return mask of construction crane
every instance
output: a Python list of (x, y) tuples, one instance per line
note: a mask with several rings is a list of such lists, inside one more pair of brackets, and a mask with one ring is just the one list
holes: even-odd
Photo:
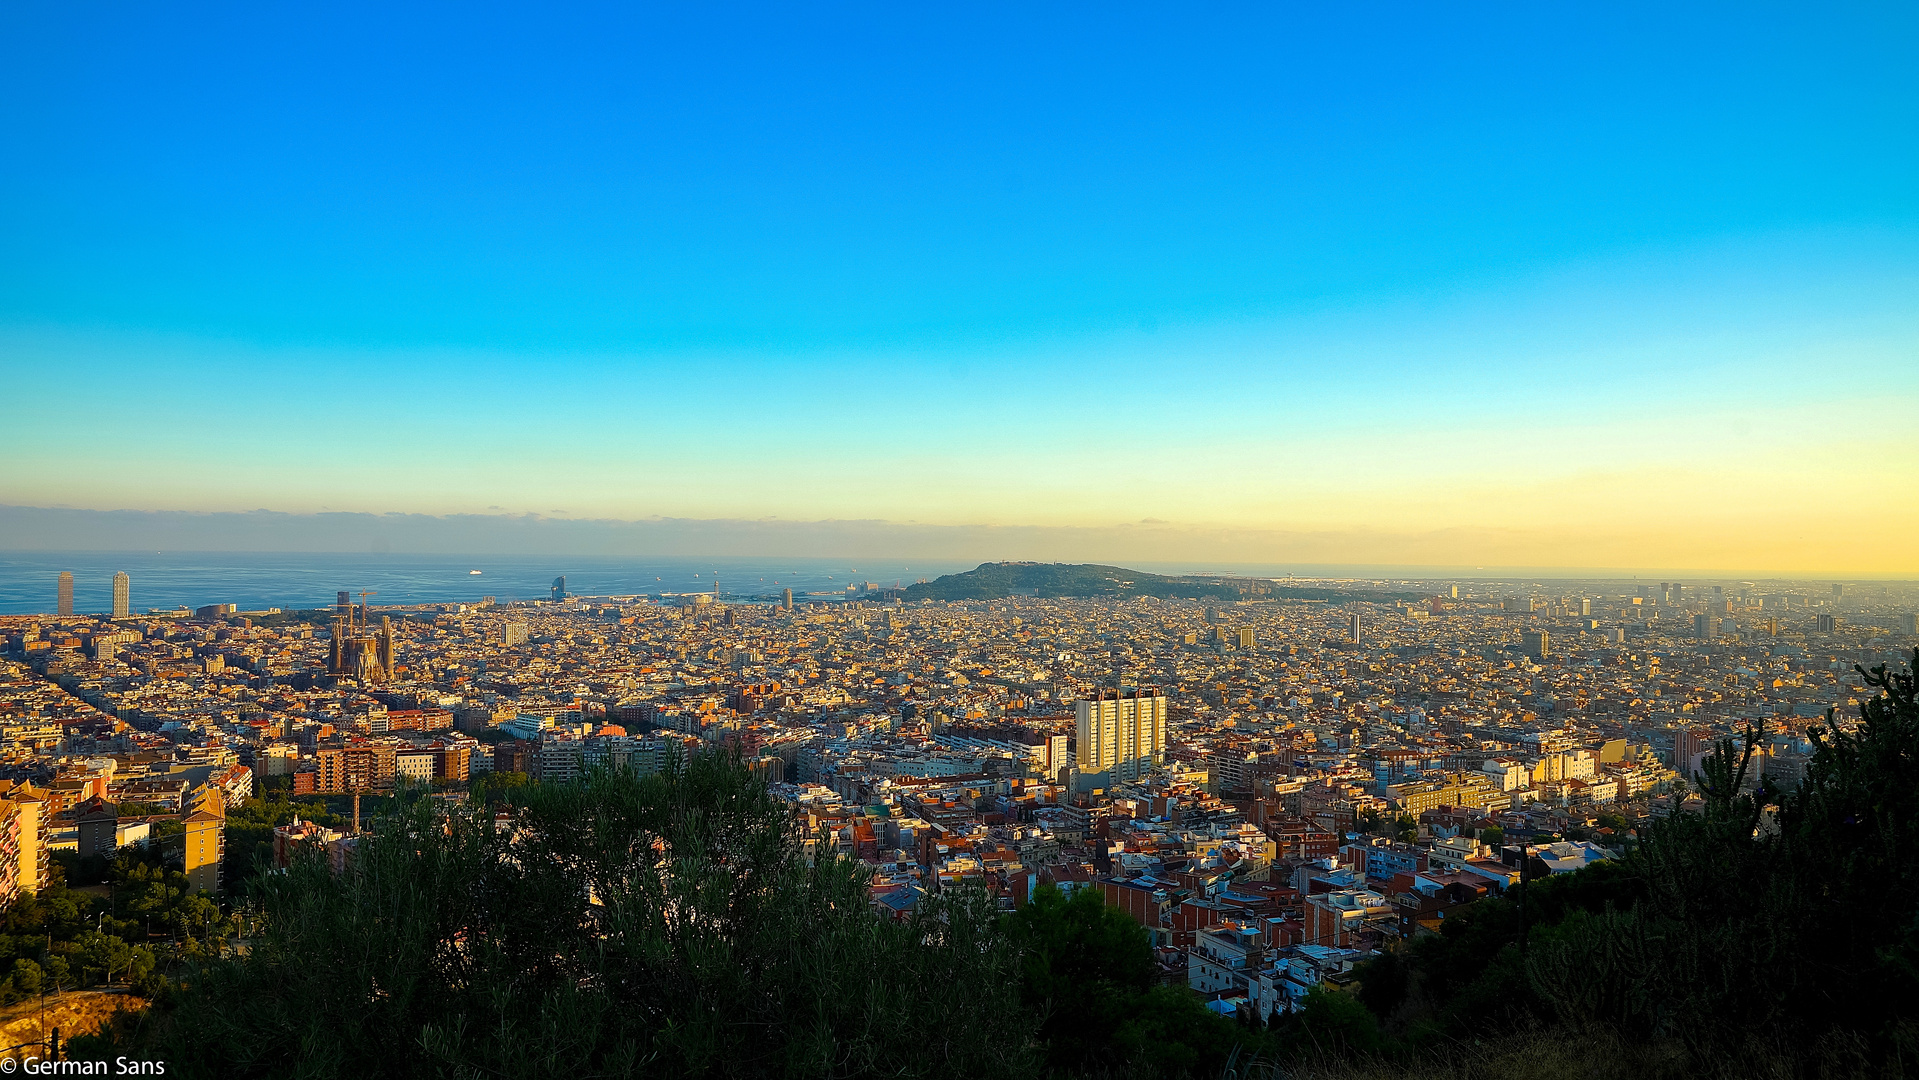
[(362, 628), (366, 628), (369, 624), (369, 618), (366, 603), (367, 598), (371, 596), (378, 595), (376, 591), (362, 591), (358, 594), (360, 597), (360, 616)]

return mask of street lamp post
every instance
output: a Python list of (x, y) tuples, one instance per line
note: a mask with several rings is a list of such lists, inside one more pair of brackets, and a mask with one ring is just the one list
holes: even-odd
[(1530, 838), (1521, 841), (1521, 857), (1519, 893), (1520, 944), (1523, 964), (1528, 954), (1527, 890), (1527, 882), (1530, 857)]

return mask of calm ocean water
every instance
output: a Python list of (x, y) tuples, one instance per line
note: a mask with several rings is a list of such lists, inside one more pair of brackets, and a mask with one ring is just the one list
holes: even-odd
[(461, 603), (492, 595), (500, 602), (546, 598), (554, 577), (565, 575), (569, 594), (592, 596), (711, 591), (715, 573), (726, 597), (774, 596), (789, 585), (797, 592), (843, 590), (849, 582), (907, 583), (971, 568), (975, 563), (794, 559), (777, 561), (739, 558), (637, 558), (239, 553), (60, 553), (0, 552), (0, 615), (55, 612), (58, 573), (73, 572), (75, 610), (83, 614), (110, 611), (112, 574), (128, 573), (134, 612), (231, 602), (243, 610), (332, 606), (337, 590), (378, 592), (373, 604)]
[[(773, 597), (789, 585), (797, 592), (842, 591), (849, 582), (872, 582), (887, 586), (973, 569), (979, 561), (874, 559), (648, 558), (247, 553), (57, 553), (0, 551), (0, 614), (50, 613), (56, 609), (56, 579), (62, 570), (74, 573), (75, 610), (83, 614), (110, 611), (112, 574), (127, 571), (135, 612), (231, 602), (242, 609), (330, 607), (338, 590), (378, 592), (374, 605), (475, 602), (485, 595), (502, 602), (546, 598), (554, 576), (565, 575), (569, 593), (585, 596), (710, 592), (716, 572), (728, 598)], [(1375, 566), (1166, 564), (1139, 561), (1132, 568), (1162, 574), (1222, 573), (1269, 578), (1299, 577), (1376, 580), (1384, 584), (1424, 580), (1537, 582), (1547, 580), (1622, 581), (1635, 574), (1658, 575), (1660, 571), (1570, 571), (1499, 573), (1500, 568), (1420, 568)]]

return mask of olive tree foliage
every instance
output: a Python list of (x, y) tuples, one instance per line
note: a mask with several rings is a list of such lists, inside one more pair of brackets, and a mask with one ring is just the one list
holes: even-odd
[(1019, 963), (988, 896), (971, 890), (926, 899), (906, 920), (876, 917), (868, 901), (869, 871), (843, 857), (805, 858), (789, 813), (734, 758), (711, 753), (666, 776), (598, 771), (579, 783), (514, 789), (503, 812), (437, 811), (422, 803), (380, 826), (339, 875), (315, 854), (260, 882), (266, 927), (242, 954), (194, 972), (173, 1011), (150, 1036), (181, 1074), (218, 1076), (357, 1077), (982, 1077), (1023, 1075), (1032, 1068), (1032, 1020), (1018, 1007)]
[(1634, 1035), (1678, 1038), (1697, 1060), (1788, 1067), (1802, 1073), (1903, 1074), (1919, 1061), (1919, 859), (1919, 714), (1913, 673), (1882, 668), (1860, 674), (1876, 694), (1850, 726), (1829, 721), (1814, 733), (1815, 751), (1804, 782), (1789, 793), (1749, 779), (1762, 732), (1755, 728), (1715, 749), (1696, 781), (1706, 803), (1701, 814), (1676, 814), (1652, 826), (1626, 861), (1644, 887), (1644, 899), (1627, 910), (1581, 913), (1566, 920), (1527, 965), (1532, 987), (1567, 1021), (1601, 1020)]

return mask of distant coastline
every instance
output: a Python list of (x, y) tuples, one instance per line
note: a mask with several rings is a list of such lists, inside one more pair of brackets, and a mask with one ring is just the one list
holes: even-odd
[(149, 552), (0, 552), (0, 614), (53, 613), (57, 575), (63, 571), (73, 572), (75, 611), (84, 614), (110, 610), (110, 579), (117, 570), (129, 573), (135, 612), (231, 602), (246, 610), (328, 607), (339, 590), (377, 592), (372, 605), (474, 603), (489, 595), (501, 603), (548, 598), (553, 577), (565, 575), (570, 593), (583, 596), (710, 592), (717, 571), (721, 591), (726, 598), (773, 598), (788, 586), (798, 593), (843, 592), (848, 585), (881, 584), (890, 587), (967, 568), (946, 563), (857, 564), (846, 560), (710, 558), (622, 558), (567, 556), (408, 555), (404, 554)]

